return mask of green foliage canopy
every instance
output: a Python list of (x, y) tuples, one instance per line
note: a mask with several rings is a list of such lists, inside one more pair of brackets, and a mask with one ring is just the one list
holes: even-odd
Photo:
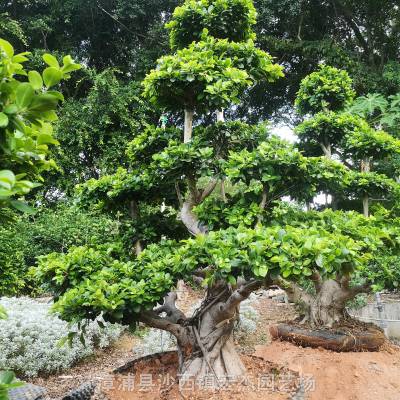
[(42, 73), (25, 70), (23, 64), (28, 61), (29, 53), (15, 54), (14, 49), (10, 43), (0, 38), (0, 193), (0, 207), (11, 205), (19, 210), (26, 211), (28, 207), (17, 198), (30, 192), (33, 188), (38, 186), (38, 181), (42, 180), (41, 173), (45, 170), (56, 167), (54, 161), (48, 159), (49, 145), (59, 144), (54, 137), (52, 124), (57, 118), (55, 111), (59, 103), (63, 98), (61, 93), (52, 89), (63, 79), (68, 79), (72, 72), (80, 68), (69, 56), (64, 57), (62, 67), (55, 57), (47, 53), (42, 57), (48, 66)]
[(170, 44), (172, 49), (181, 49), (188, 46), (193, 42), (199, 42), (205, 27), (213, 38), (226, 39), (232, 42), (243, 42), (249, 39), (254, 39), (255, 35), (252, 29), (256, 22), (257, 13), (251, 0), (188, 0), (181, 6), (176, 8), (169, 23), (166, 25), (170, 32)]

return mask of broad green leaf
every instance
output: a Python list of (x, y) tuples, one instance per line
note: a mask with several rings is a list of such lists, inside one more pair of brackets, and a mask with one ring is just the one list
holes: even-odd
[(22, 201), (18, 200), (12, 200), (10, 203), (12, 207), (13, 207), (19, 211), (28, 214), (32, 214), (36, 213), (35, 209), (29, 206), (29, 205)]
[(63, 62), (64, 66), (70, 65), (73, 64), (73, 60), (71, 56), (69, 55), (63, 57)]
[(27, 108), (31, 103), (35, 93), (33, 88), (31, 84), (29, 83), (22, 83), (17, 87), (16, 94), (16, 102), (17, 106), (21, 109)]
[(16, 178), (13, 172), (9, 170), (1, 170), (0, 173), (0, 181), (3, 182), (7, 183), (12, 186), (15, 184), (16, 180)]
[(14, 53), (14, 49), (12, 45), (7, 41), (3, 39), (0, 39), (0, 46), (5, 53), (6, 53), (9, 58), (13, 57)]
[(16, 104), (8, 104), (3, 110), (3, 112), (10, 115), (15, 114), (18, 112), (18, 106), (17, 108)]
[(291, 275), (291, 271), (289, 270), (284, 270), (282, 274), (283, 277), (286, 278), (290, 276)]
[(14, 372), (10, 371), (0, 371), (0, 383), (5, 384), (7, 385), (12, 383), (14, 381), (15, 377), (15, 376)]
[(34, 89), (36, 90), (40, 90), (43, 86), (43, 80), (40, 74), (36, 71), (29, 71), (28, 76), (29, 81)]
[(58, 103), (58, 99), (52, 95), (47, 93), (46, 94), (42, 94), (38, 96), (35, 96), (30, 107), (30, 111), (36, 111), (41, 112), (50, 111), (56, 109)]
[(51, 66), (49, 67), (55, 67), (53, 68), (59, 69), (60, 67), (59, 63), (55, 57), (52, 55), (47, 53), (43, 55), (43, 59), (47, 65)]
[(72, 65), (65, 66), (62, 68), (62, 72), (64, 73), (68, 73), (81, 69), (81, 65), (77, 64), (70, 64)]
[(4, 128), (8, 126), (9, 120), (8, 116), (5, 113), (1, 112), (0, 113), (0, 128)]
[(5, 308), (1, 305), (0, 306), (0, 319), (4, 319), (3, 320), (8, 318), (7, 312)]
[(56, 68), (54, 67), (49, 67), (44, 70), (43, 75), (44, 82), (47, 88), (48, 87), (49, 88), (53, 86), (58, 84), (61, 81), (62, 77), (62, 72)]
[(39, 145), (46, 144), (53, 144), (58, 145), (59, 143), (52, 135), (45, 133), (43, 133), (38, 136), (37, 142)]

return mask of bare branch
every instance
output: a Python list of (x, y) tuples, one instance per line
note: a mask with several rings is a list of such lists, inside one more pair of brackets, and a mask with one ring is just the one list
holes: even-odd
[(160, 317), (156, 313), (152, 311), (147, 311), (149, 312), (144, 312), (140, 314), (139, 318), (140, 322), (142, 322), (148, 326), (154, 328), (170, 332), (172, 334), (176, 337), (183, 335), (184, 330), (181, 325), (172, 322), (165, 318)]
[(311, 277), (311, 279), (313, 282), (317, 293), (319, 293), (320, 292), (322, 288), (323, 282), (322, 278), (318, 271), (313, 271), (313, 273)]
[(205, 200), (214, 190), (218, 182), (218, 180), (214, 178), (213, 178), (205, 188), (202, 192), (200, 196), (199, 202), (201, 202)]
[(263, 218), (262, 216), (262, 212), (264, 211), (267, 204), (267, 192), (266, 188), (263, 188), (262, 194), (262, 198), (260, 203), (259, 206), (259, 207), (261, 211), (260, 215), (257, 218), (257, 223), (261, 223)]
[(369, 283), (365, 283), (365, 284), (352, 287), (349, 290), (352, 296), (363, 293), (369, 293), (371, 290), (371, 286)]
[(333, 157), (332, 156), (331, 151), (331, 149), (328, 149), (330, 148), (326, 146), (322, 143), (320, 143), (320, 145), (323, 151), (325, 156), (329, 158)]
[(220, 318), (225, 319), (235, 315), (238, 307), (242, 301), (246, 300), (250, 295), (254, 291), (258, 289), (263, 286), (263, 281), (257, 280), (251, 280), (250, 282), (246, 282), (233, 292), (225, 303), (220, 310)]
[(362, 47), (367, 55), (370, 56), (370, 49), (368, 43), (361, 32), (361, 31), (355, 20), (351, 11), (351, 10), (346, 7), (341, 1), (337, 0), (332, 0), (332, 2), (336, 9), (339, 9), (343, 17), (353, 31), (359, 43)]
[(225, 179), (222, 179), (221, 182), (221, 193), (222, 199), (224, 203), (227, 203), (226, 191), (225, 184)]
[(184, 313), (176, 307), (177, 296), (177, 292), (170, 292), (164, 299), (164, 304), (153, 311), (158, 315), (164, 312), (167, 314), (166, 319), (173, 323), (181, 324), (183, 322), (187, 319)]

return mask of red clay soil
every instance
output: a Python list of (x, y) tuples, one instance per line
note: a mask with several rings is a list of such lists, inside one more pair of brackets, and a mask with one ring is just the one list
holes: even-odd
[(176, 353), (168, 353), (160, 358), (140, 362), (123, 373), (114, 375), (114, 379), (102, 382), (101, 390), (109, 400), (152, 400), (156, 399), (167, 400), (180, 400), (184, 399), (197, 400), (230, 400), (234, 399), (259, 400), (263, 399), (276, 400), (291, 399), (300, 387), (300, 378), (299, 374), (286, 368), (278, 366), (254, 356), (241, 356), (247, 370), (247, 376), (231, 383), (216, 390), (216, 380), (212, 375), (202, 382), (188, 381), (180, 387), (176, 380), (178, 359)]
[(379, 352), (338, 353), (322, 349), (303, 348), (287, 342), (276, 341), (269, 345), (256, 346), (256, 356), (298, 372), (298, 373), (312, 378), (315, 382), (315, 388), (308, 387), (306, 400), (396, 400), (400, 400), (400, 347), (387, 345)]

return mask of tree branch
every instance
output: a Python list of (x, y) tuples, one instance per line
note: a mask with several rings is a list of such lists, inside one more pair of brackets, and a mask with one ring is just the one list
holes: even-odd
[(164, 297), (164, 301), (163, 305), (153, 310), (158, 315), (164, 312), (167, 314), (166, 319), (175, 324), (182, 324), (187, 319), (184, 313), (176, 307), (177, 296), (177, 292), (171, 292), (166, 296)]
[(369, 293), (371, 290), (371, 286), (369, 283), (365, 283), (365, 284), (352, 287), (349, 290), (352, 296), (363, 293)]
[(200, 196), (199, 202), (201, 202), (205, 200), (214, 190), (218, 182), (218, 180), (214, 178), (213, 178), (208, 184), (202, 192)]
[(344, 5), (342, 3), (340, 0), (332, 0), (333, 5), (338, 9), (339, 9), (341, 13), (345, 20), (353, 31), (357, 39), (361, 46), (364, 50), (368, 57), (370, 56), (370, 51), (369, 46), (366, 40), (360, 30), (360, 29), (354, 20), (352, 12)]
[(329, 145), (327, 146), (325, 146), (325, 144), (321, 142), (320, 145), (322, 149), (324, 154), (327, 158), (331, 158), (332, 157), (332, 153), (331, 149)]
[(252, 292), (262, 287), (264, 282), (259, 280), (251, 280), (250, 282), (246, 282), (235, 290), (230, 296), (220, 310), (220, 318), (225, 319), (229, 318), (236, 314), (237, 308), (240, 304), (240, 303), (248, 298)]
[(265, 187), (264, 187), (262, 192), (262, 196), (261, 201), (259, 205), (259, 207), (261, 211), (260, 215), (258, 215), (257, 219), (257, 223), (259, 224), (261, 223), (263, 219), (262, 212), (264, 211), (267, 204), (267, 191)]
[(313, 282), (317, 293), (319, 293), (321, 291), (323, 282), (322, 278), (318, 271), (313, 271), (313, 273), (311, 277), (311, 279)]
[(297, 303), (301, 303), (307, 306), (307, 307), (311, 304), (312, 300), (312, 296), (304, 291), (302, 288), (293, 282), (288, 281), (280, 277), (276, 279), (276, 283), (283, 289), (285, 290), (288, 296), (290, 302)]
[(184, 330), (181, 325), (172, 322), (165, 318), (163, 318), (158, 315), (153, 311), (150, 311), (141, 313), (139, 317), (139, 321), (142, 322), (148, 326), (154, 328), (170, 332), (172, 334), (176, 337), (180, 337), (183, 334)]

